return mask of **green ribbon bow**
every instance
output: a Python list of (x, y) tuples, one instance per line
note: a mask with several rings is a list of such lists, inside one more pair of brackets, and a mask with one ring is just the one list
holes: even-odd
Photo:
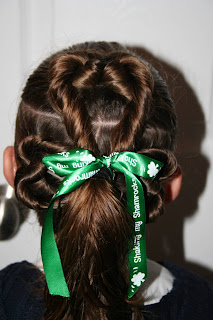
[(147, 276), (146, 248), (145, 241), (145, 227), (146, 219), (144, 194), (142, 185), (136, 176), (137, 175), (148, 179), (153, 180), (163, 166), (161, 162), (141, 154), (127, 151), (118, 153), (117, 151), (107, 156), (100, 156), (96, 157), (89, 150), (83, 149), (76, 149), (69, 151), (55, 154), (44, 157), (42, 161), (49, 170), (60, 176), (65, 177), (51, 201), (46, 214), (43, 228), (41, 244), (41, 251), (45, 275), (50, 294), (66, 297), (71, 297), (67, 286), (62, 267), (60, 258), (55, 239), (53, 225), (53, 208), (55, 199), (60, 196), (71, 192), (78, 188), (82, 183), (94, 175), (105, 165), (111, 171), (112, 175), (114, 170), (121, 172), (125, 175), (127, 194), (127, 205), (129, 213), (133, 216), (134, 222), (134, 242), (133, 247), (128, 255), (129, 279), (129, 284), (128, 299), (134, 295), (145, 280)]

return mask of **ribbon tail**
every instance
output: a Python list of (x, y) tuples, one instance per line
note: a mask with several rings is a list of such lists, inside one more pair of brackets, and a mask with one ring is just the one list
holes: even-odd
[(127, 187), (127, 202), (128, 210), (133, 217), (134, 221), (134, 242), (133, 247), (129, 253), (128, 257), (129, 277), (129, 285), (128, 298), (130, 299), (138, 290), (147, 277), (147, 262), (146, 253), (145, 230), (146, 219), (145, 206), (145, 202), (143, 188), (141, 183), (136, 176), (129, 172), (126, 172), (125, 176)]
[(48, 288), (51, 295), (58, 295), (64, 297), (70, 297), (70, 295), (66, 282), (62, 266), (60, 257), (55, 239), (53, 224), (53, 214), (54, 200), (58, 197), (65, 194), (73, 191), (81, 185), (85, 181), (90, 178), (98, 172), (102, 166), (102, 163), (92, 162), (88, 166), (80, 168), (74, 172), (66, 176), (64, 180), (61, 183), (56, 193), (52, 199), (48, 208), (45, 218), (43, 228), (41, 243), (41, 249), (44, 271), (46, 278)]
[(46, 214), (43, 227), (41, 242), (41, 251), (44, 269), (45, 274), (48, 288), (51, 295), (59, 295), (63, 297), (71, 297), (68, 289), (63, 271), (60, 257), (56, 243), (54, 234), (53, 223), (53, 212), (54, 200), (52, 200)]

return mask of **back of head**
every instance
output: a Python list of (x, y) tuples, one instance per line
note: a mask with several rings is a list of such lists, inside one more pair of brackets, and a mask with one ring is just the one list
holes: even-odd
[[(18, 166), (15, 183), (17, 198), (27, 206), (36, 210), (41, 224), (52, 196), (59, 186), (61, 178), (48, 172), (41, 160), (44, 156), (77, 148), (84, 148), (90, 150), (97, 156), (111, 154), (112, 152), (131, 151), (147, 155), (163, 162), (164, 166), (157, 179), (151, 181), (141, 178), (145, 191), (146, 209), (150, 222), (164, 212), (164, 182), (174, 174), (178, 166), (173, 153), (176, 135), (176, 118), (172, 102), (166, 85), (155, 70), (146, 62), (117, 43), (90, 42), (77, 45), (54, 54), (42, 63), (29, 78), (23, 93), (17, 116), (15, 144), (16, 161)], [(142, 318), (135, 307), (141, 303), (136, 298), (128, 301), (127, 296), (128, 286), (126, 258), (129, 248), (129, 240), (133, 237), (132, 230), (133, 221), (126, 208), (126, 190), (122, 173), (116, 173), (113, 183), (100, 175), (92, 177), (73, 192), (60, 198), (54, 209), (54, 228), (64, 272), (70, 293), (70, 300), (52, 296), (45, 292), (47, 310), (44, 319), (122, 319), (131, 319), (132, 309), (136, 320)]]

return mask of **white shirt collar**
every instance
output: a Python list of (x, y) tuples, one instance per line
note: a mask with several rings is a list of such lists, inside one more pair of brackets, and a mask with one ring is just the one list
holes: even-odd
[(171, 272), (166, 268), (159, 264), (151, 260), (147, 259), (147, 263), (148, 275), (146, 280), (141, 286), (138, 292), (144, 297), (144, 305), (148, 305), (157, 303), (166, 295), (172, 290), (173, 286), (174, 279), (175, 279)]

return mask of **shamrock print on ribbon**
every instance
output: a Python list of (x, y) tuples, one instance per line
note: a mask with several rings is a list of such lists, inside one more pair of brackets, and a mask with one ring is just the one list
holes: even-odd
[(158, 164), (155, 164), (152, 160), (148, 165), (149, 171), (148, 169), (147, 174), (151, 177), (152, 177), (156, 176), (160, 169)]
[(140, 272), (138, 273), (133, 275), (132, 279), (131, 280), (135, 286), (139, 287), (141, 286), (141, 282), (142, 284), (145, 280), (145, 273)]
[(89, 154), (90, 155), (83, 155), (80, 159), (80, 161), (88, 162), (88, 164), (96, 160), (96, 159), (93, 155)]

